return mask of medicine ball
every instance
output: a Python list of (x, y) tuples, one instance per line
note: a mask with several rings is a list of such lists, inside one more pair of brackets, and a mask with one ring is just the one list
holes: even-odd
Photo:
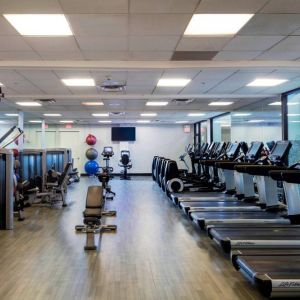
[(91, 134), (89, 134), (86, 138), (86, 143), (91, 146), (96, 144), (97, 140), (95, 136)]
[(89, 160), (91, 161), (86, 162), (85, 166), (85, 170), (87, 174), (92, 175), (96, 174), (98, 171), (99, 170), (99, 166), (97, 162), (93, 160)]
[(97, 150), (93, 148), (89, 148), (88, 150), (87, 148), (86, 155), (87, 159), (92, 160), (93, 160), (97, 159), (98, 155), (98, 151)]

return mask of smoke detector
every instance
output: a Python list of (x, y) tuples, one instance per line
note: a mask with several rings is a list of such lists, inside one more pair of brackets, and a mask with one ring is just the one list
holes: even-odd
[(186, 98), (182, 99), (172, 99), (171, 102), (178, 104), (187, 104), (191, 103), (196, 99), (189, 99)]
[(109, 78), (105, 80), (97, 87), (100, 88), (102, 91), (107, 92), (124, 92), (126, 89), (126, 84), (125, 82), (115, 81)]

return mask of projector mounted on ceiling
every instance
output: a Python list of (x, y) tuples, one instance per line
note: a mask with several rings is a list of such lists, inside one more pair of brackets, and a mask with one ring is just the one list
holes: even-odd
[(185, 105), (193, 102), (195, 99), (189, 99), (185, 98), (187, 99), (172, 99), (171, 102), (174, 103), (179, 104), (183, 104)]
[(125, 92), (126, 88), (126, 84), (125, 82), (113, 81), (113, 80), (109, 78), (107, 79), (100, 84), (102, 85), (98, 85), (98, 88), (105, 92)]

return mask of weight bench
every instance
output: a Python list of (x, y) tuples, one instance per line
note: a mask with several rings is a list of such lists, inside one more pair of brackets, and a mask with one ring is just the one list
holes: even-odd
[(68, 175), (71, 169), (72, 165), (71, 163), (67, 163), (65, 167), (63, 172), (56, 183), (46, 183), (44, 187), (45, 187), (45, 192), (37, 192), (35, 196), (35, 198), (37, 198), (41, 200), (39, 202), (35, 202), (34, 204), (46, 202), (46, 203), (50, 203), (52, 205), (57, 202), (62, 201), (62, 205), (63, 207), (67, 206), (65, 196), (66, 190), (66, 186), (68, 179)]
[(86, 202), (86, 207), (83, 213), (83, 225), (76, 225), (75, 228), (76, 232), (86, 233), (86, 244), (84, 248), (86, 250), (96, 250), (97, 248), (95, 244), (95, 234), (100, 234), (104, 232), (114, 232), (118, 229), (116, 225), (102, 225), (101, 220), (102, 216), (116, 216), (116, 211), (104, 211), (105, 199), (103, 196), (103, 186), (89, 186), (88, 188)]

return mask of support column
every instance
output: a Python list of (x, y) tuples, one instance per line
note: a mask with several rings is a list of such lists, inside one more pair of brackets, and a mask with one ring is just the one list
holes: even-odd
[(42, 120), (42, 124), (40, 125), (42, 125), (41, 132), (41, 148), (44, 149), (46, 148), (46, 144), (45, 129), (45, 120)]
[[(23, 132), (24, 130), (24, 112), (19, 112), (18, 117), (18, 126)], [(23, 150), (24, 146), (24, 135), (21, 135), (18, 139), (18, 150), (21, 151)]]

